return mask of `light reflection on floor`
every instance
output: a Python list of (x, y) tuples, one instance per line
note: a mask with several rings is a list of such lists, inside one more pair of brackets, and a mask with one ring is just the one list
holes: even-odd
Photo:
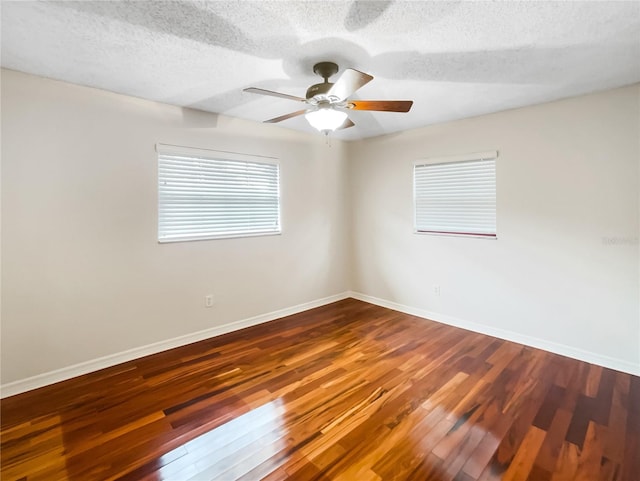
[(235, 479), (267, 460), (285, 447), (284, 437), (286, 433), (282, 416), (286, 411), (280, 399), (276, 399), (222, 425), (190, 441), (162, 457), (159, 464), (164, 466), (158, 470), (156, 479), (168, 481), (183, 480), (192, 480)]

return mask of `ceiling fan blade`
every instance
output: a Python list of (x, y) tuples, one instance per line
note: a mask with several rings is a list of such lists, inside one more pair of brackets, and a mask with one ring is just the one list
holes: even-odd
[(307, 110), (306, 109), (284, 115), (264, 121), (264, 123), (275, 123), (283, 121), (288, 119), (291, 118), (305, 114)]
[(355, 125), (353, 121), (350, 120), (352, 119), (347, 118), (341, 126), (335, 129), (336, 130), (340, 130), (352, 127)]
[(367, 74), (353, 69), (346, 69), (332, 87), (327, 94), (328, 97), (335, 97), (340, 101), (347, 98), (360, 88), (373, 79), (373, 76)]
[(348, 108), (355, 110), (381, 111), (396, 112), (408, 112), (411, 108), (413, 104), (413, 101), (407, 100), (353, 100), (349, 102)]
[(283, 98), (296, 101), (306, 102), (306, 99), (299, 97), (290, 95), (268, 90), (257, 88), (251, 87), (243, 89), (243, 91), (257, 94)]

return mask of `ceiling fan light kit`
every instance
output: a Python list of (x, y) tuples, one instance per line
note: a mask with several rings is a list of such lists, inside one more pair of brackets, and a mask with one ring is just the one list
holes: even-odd
[(327, 104), (325, 105), (320, 105), (317, 110), (311, 110), (306, 112), (305, 117), (311, 126), (322, 132), (334, 131), (343, 125), (348, 116), (346, 112), (337, 110)]
[(351, 127), (355, 125), (348, 117), (347, 110), (359, 110), (397, 112), (409, 112), (414, 101), (402, 100), (385, 101), (381, 100), (361, 100), (349, 101), (348, 97), (372, 80), (374, 76), (352, 69), (346, 69), (334, 84), (327, 79), (339, 71), (338, 65), (332, 62), (321, 62), (314, 65), (313, 71), (324, 79), (323, 83), (314, 84), (307, 89), (306, 98), (298, 97), (291, 95), (253, 87), (243, 89), (247, 92), (287, 99), (308, 104), (311, 108), (287, 114), (264, 121), (268, 123), (277, 123), (303, 114), (310, 125), (319, 131), (326, 133)]

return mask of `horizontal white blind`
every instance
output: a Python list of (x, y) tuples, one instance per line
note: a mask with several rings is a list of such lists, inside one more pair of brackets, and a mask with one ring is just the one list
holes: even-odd
[(184, 154), (160, 152), (158, 156), (158, 193), (159, 197), (158, 240), (162, 242), (274, 234), (280, 232), (279, 170), (278, 163), (224, 159), (224, 154), (213, 153), (211, 157), (190, 153)]
[(465, 161), (414, 165), (415, 228), (417, 232), (448, 234), (460, 234), (496, 237), (496, 158)]

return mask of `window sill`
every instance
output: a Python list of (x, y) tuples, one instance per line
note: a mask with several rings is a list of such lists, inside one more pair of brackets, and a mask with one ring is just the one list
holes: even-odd
[(187, 236), (183, 237), (177, 237), (162, 239), (158, 239), (158, 244), (168, 244), (178, 242), (201, 241), (224, 239), (229, 239), (248, 238), (259, 237), (274, 236), (281, 235), (282, 231), (275, 231), (271, 232), (264, 232), (247, 234), (239, 233), (233, 234), (217, 235), (197, 237), (191, 237)]
[(437, 236), (452, 237), (475, 238), (485, 239), (492, 240), (497, 240), (497, 235), (478, 234), (470, 233), (441, 232), (423, 231), (414, 230), (414, 234), (422, 235)]

